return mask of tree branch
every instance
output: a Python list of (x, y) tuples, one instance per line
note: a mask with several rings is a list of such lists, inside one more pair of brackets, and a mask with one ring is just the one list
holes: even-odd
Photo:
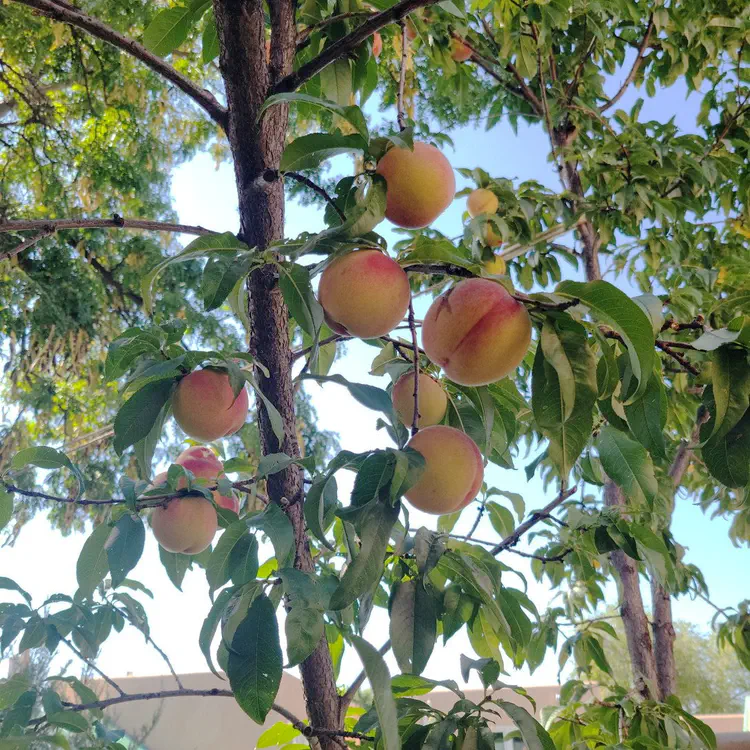
[(173, 84), (194, 101), (222, 128), (226, 127), (227, 111), (209, 91), (200, 88), (193, 82), (138, 42), (121, 34), (98, 19), (88, 15), (70, 5), (48, 0), (13, 0), (37, 11), (41, 14), (61, 22), (84, 30), (103, 41), (129, 54), (139, 60)]
[[(419, 408), (419, 380), (420, 372), (419, 351), (413, 304), (413, 301), (410, 295), (408, 314), (408, 321), (411, 334), (414, 358), (413, 391), (414, 410), (410, 432), (412, 436), (416, 435), (419, 430), (418, 422), (420, 417)], [(406, 38), (404, 33), (404, 43)]]
[(352, 18), (365, 16), (366, 17), (375, 15), (377, 11), (367, 10), (361, 10), (342, 13), (335, 15), (329, 16), (316, 23), (315, 23), (300, 31), (297, 37), (297, 46), (299, 47), (306, 42), (311, 34), (333, 23), (340, 22)]
[(566, 500), (576, 492), (576, 487), (566, 490), (562, 488), (557, 497), (545, 506), (541, 511), (532, 513), (528, 519), (517, 527), (515, 531), (506, 537), (490, 551), (492, 555), (496, 555), (503, 551), (515, 546), (520, 541), (521, 537), (535, 525), (541, 521)]
[[(366, 674), (364, 669), (357, 677), (343, 695), (339, 698), (340, 712), (342, 716), (345, 714), (347, 709), (366, 678)], [(383, 657), (391, 648), (391, 641), (389, 638), (377, 652)]]
[(408, 40), (406, 34), (406, 24), (404, 19), (402, 18), (399, 23), (401, 31), (401, 59), (397, 100), (397, 121), (401, 131), (406, 130), (406, 121), (404, 111), (404, 95), (405, 89), (406, 71), (408, 59)]
[(317, 185), (314, 181), (299, 173), (291, 171), (281, 173), (283, 177), (288, 177), (311, 189), (331, 205), (343, 223), (347, 221), (346, 215), (340, 207), (336, 203), (332, 196), (321, 186)]
[(110, 686), (119, 693), (120, 697), (122, 697), (126, 695), (120, 686), (97, 667), (95, 663), (86, 657), (67, 639), (61, 637), (61, 641), (80, 659), (93, 671), (97, 674)]
[(654, 27), (653, 12), (649, 17), (647, 28), (642, 41), (638, 49), (635, 61), (628, 75), (618, 91), (611, 99), (601, 106), (599, 111), (603, 113), (616, 104), (625, 93), (628, 88), (635, 79), (643, 60), (644, 55), (649, 43), (650, 37)]
[[(399, 21), (413, 11), (419, 8), (434, 4), (438, 0), (402, 0), (388, 9), (372, 16), (356, 29), (327, 47), (317, 56), (302, 66), (297, 70), (282, 78), (269, 94), (294, 91), (301, 85), (315, 76), (330, 64), (343, 57), (367, 39), (375, 32), (387, 25)], [(41, 2), (49, 0), (16, 0), (26, 2)]]

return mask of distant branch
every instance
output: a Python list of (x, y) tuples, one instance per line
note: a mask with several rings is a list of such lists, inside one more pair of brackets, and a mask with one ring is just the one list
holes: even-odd
[[(317, 56), (302, 66), (296, 71), (283, 78), (269, 94), (295, 91), (301, 85), (312, 78), (333, 62), (344, 57), (368, 38), (375, 32), (387, 25), (399, 21), (413, 11), (419, 8), (434, 4), (438, 0), (402, 0), (386, 10), (371, 16), (356, 29), (328, 46)], [(45, 2), (50, 0), (16, 0), (26, 2)]]
[(600, 107), (600, 112), (603, 113), (616, 104), (625, 93), (628, 88), (635, 79), (642, 63), (644, 55), (649, 43), (650, 37), (654, 27), (654, 22), (653, 13), (649, 17), (647, 28), (630, 71), (628, 75), (618, 91), (610, 100)]
[(517, 527), (514, 532), (509, 535), (493, 548), (490, 552), (495, 555), (516, 545), (524, 534), (548, 515), (576, 492), (576, 487), (566, 490), (562, 489), (556, 498), (547, 505), (540, 512), (532, 513), (528, 519)]
[(138, 229), (199, 235), (216, 234), (212, 231), (199, 226), (195, 226), (141, 219), (128, 219), (115, 214), (112, 218), (71, 219), (15, 220), (5, 221), (0, 219), (0, 233), (4, 233), (37, 230), (38, 234), (26, 240), (10, 251), (0, 254), (0, 260), (8, 259), (31, 247), (38, 242), (60, 230), (77, 229), (111, 228), (120, 229)]

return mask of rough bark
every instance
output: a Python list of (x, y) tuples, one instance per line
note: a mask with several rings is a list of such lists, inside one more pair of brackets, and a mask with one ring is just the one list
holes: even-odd
[[(652, 698), (658, 683), (657, 668), (652, 641), (639, 583), (639, 574), (635, 562), (620, 550), (615, 550), (610, 558), (617, 574), (620, 594), (620, 611), (626, 636), (636, 690), (645, 698)], [(565, 152), (576, 136), (576, 129), (558, 128), (550, 134), (551, 142), (561, 158), (560, 168), (561, 178), (566, 189), (578, 200), (583, 199), (585, 192), (576, 163)], [(588, 282), (602, 279), (598, 253), (601, 239), (591, 221), (584, 217), (578, 226), (582, 244), (585, 275)], [(621, 490), (612, 481), (607, 481), (604, 488), (605, 503), (609, 506), (625, 506), (626, 502)], [(671, 605), (667, 594), (668, 612), (663, 608), (664, 622), (660, 631), (666, 636), (671, 625)]]
[[(635, 689), (645, 699), (653, 698), (657, 682), (656, 663), (647, 619), (641, 594), (638, 569), (636, 563), (622, 551), (618, 549), (611, 553), (610, 558), (619, 578), (620, 609), (632, 668)], [(626, 507), (625, 499), (620, 489), (612, 481), (607, 481), (604, 488), (605, 504), (610, 507)]]
[[(264, 7), (261, 0), (213, 0), (221, 49), (220, 65), (226, 88), (228, 111), (228, 136), (234, 159), (242, 239), (251, 246), (264, 248), (284, 235), (284, 186), (276, 176), (287, 133), (288, 109), (283, 104), (273, 107), (259, 119), (258, 114), (271, 86), (291, 72), (296, 38), (293, 1), (279, 0), (269, 4), (272, 29), (271, 64), (266, 64)], [(272, 266), (264, 266), (249, 277), (250, 352), (269, 370), (269, 378), (256, 369), (256, 377), (264, 394), (275, 406), (283, 418), (285, 430), (284, 440), (279, 444), (262, 403), (258, 404), (263, 453), (284, 452), (291, 456), (300, 456), (296, 430), (288, 313), (279, 289), (277, 274)], [(300, 666), (309, 721), (314, 726), (333, 729), (341, 727), (333, 668), (327, 642), (324, 636), (314, 652)], [(296, 465), (269, 477), (269, 497), (284, 508), (293, 525), (296, 539), (296, 568), (307, 571), (313, 570), (302, 510), (303, 486), (301, 469)], [(323, 750), (339, 747), (334, 739), (320, 737)]]

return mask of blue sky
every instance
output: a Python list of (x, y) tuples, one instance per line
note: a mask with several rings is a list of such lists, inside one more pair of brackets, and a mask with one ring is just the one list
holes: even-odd
[[(179, 672), (205, 671), (205, 663), (198, 647), (198, 631), (210, 605), (205, 578), (200, 571), (187, 575), (183, 594), (174, 589), (160, 565), (155, 539), (149, 536), (144, 556), (131, 575), (153, 589), (156, 601), (146, 602), (154, 640), (169, 653)], [(559, 183), (547, 160), (548, 140), (540, 126), (519, 126), (518, 136), (506, 124), (486, 133), (482, 125), (451, 132), (456, 149), (445, 151), (454, 167), (481, 167), (494, 176), (521, 180), (536, 179), (557, 190)], [(12, 576), (35, 596), (37, 603), (52, 593), (75, 590), (75, 562), (85, 537), (77, 535), (64, 538), (49, 529), (45, 519), (39, 516), (24, 529), (17, 547), (0, 549), (0, 570)], [(727, 538), (728, 522), (722, 519), (710, 520), (687, 498), (678, 499), (674, 523), (675, 538), (688, 548), (687, 559), (703, 569), (714, 601), (723, 607), (734, 604), (746, 595), (739, 577), (726, 574), (747, 564), (747, 551), (734, 548)], [(217, 168), (209, 155), (203, 155), (174, 171), (173, 184), (174, 205), (182, 222), (202, 225), (219, 231), (235, 230), (238, 224), (233, 169), (228, 163)], [(324, 387), (313, 384), (307, 386), (318, 412), (320, 428), (338, 431), (342, 446), (357, 452), (389, 445), (386, 434), (375, 430), (376, 415), (353, 401), (345, 390), (332, 384)], [(99, 665), (110, 675), (163, 673), (165, 666), (135, 630), (111, 637), (104, 648)], [(698, 97), (685, 98), (685, 91), (675, 87), (646, 102), (641, 117), (665, 119), (676, 112), (677, 124), (686, 131), (694, 129)], [(489, 484), (522, 494), (528, 509), (539, 508), (549, 500), (538, 480), (526, 481), (522, 468), (527, 461), (522, 455), (517, 462), (521, 470), (509, 471), (490, 465), (485, 476)], [(375, 350), (359, 342), (351, 342), (333, 369), (351, 380), (385, 386), (387, 381), (367, 375)], [(437, 647), (425, 674), (432, 677), (457, 676), (460, 653), (472, 654), (467, 638), (459, 633), (445, 648)], [(323, 228), (321, 208), (290, 204), (287, 215), (287, 236)], [(675, 602), (675, 616), (706, 626), (714, 612), (708, 605), (683, 598)], [(549, 658), (533, 676), (523, 673), (511, 674), (507, 681), (523, 684), (548, 684), (556, 680), (556, 658)], [(464, 200), (458, 200), (439, 219), (434, 226), (449, 236), (460, 234)], [(526, 561), (509, 554), (504, 561), (526, 573), (532, 598), (542, 610), (550, 599), (550, 591), (532, 581)], [(378, 647), (387, 637), (387, 619), (381, 610), (375, 613), (365, 635)], [(413, 512), (411, 525), (435, 527), (436, 518)], [(360, 670), (355, 660), (347, 660), (342, 671), (342, 683)], [(485, 520), (475, 536), (494, 539), (497, 535)], [(351, 167), (344, 157), (335, 162), (334, 173), (343, 173)], [(636, 97), (633, 91), (619, 103), (622, 109), (628, 109)], [(472, 509), (467, 510), (460, 526), (468, 527), (475, 517)], [(417, 307), (418, 318), (425, 312), (428, 301), (421, 297)], [(378, 229), (392, 242), (397, 236), (382, 225)], [(342, 481), (339, 486), (344, 503), (350, 486)], [(609, 592), (611, 603), (617, 601), (614, 587)], [(458, 190), (466, 183), (457, 175)], [(509, 578), (508, 585), (517, 585), (515, 578)]]

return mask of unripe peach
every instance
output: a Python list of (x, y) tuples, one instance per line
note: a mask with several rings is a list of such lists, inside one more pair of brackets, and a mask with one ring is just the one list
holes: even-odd
[(464, 42), (454, 37), (451, 41), (450, 45), (451, 49), (451, 58), (457, 62), (462, 62), (467, 60), (472, 56), (473, 52)]
[[(190, 471), (198, 478), (209, 480), (214, 483), (224, 476), (223, 464), (209, 447), (202, 446), (192, 446), (181, 453), (174, 462)], [(214, 501), (219, 506), (239, 513), (239, 502), (236, 497), (221, 495), (218, 490), (213, 490)], [(185, 485), (185, 481), (181, 478), (178, 483), (178, 488)]]
[(414, 41), (417, 36), (417, 29), (414, 23), (411, 19), (407, 19), (405, 27), (405, 32), (406, 38), (410, 41)]
[(236, 400), (226, 372), (212, 369), (203, 369), (192, 372), (181, 379), (175, 391), (172, 406), (175, 419), (184, 432), (192, 438), (206, 442), (233, 434), (239, 430), (245, 422), (249, 406), (248, 394), (244, 386)]
[(406, 499), (418, 509), (430, 514), (445, 514), (454, 512), (471, 502), (476, 496), (482, 484), (484, 471), (482, 456), (477, 446), (471, 438), (459, 430), (449, 426), (437, 425), (420, 430), (406, 445), (420, 453), (425, 459), (425, 469), (417, 481), (405, 494)]
[(375, 32), (373, 35), (372, 48), (372, 53), (375, 58), (379, 58), (383, 48), (383, 43), (382, 38), (379, 32)]
[(157, 506), (151, 517), (151, 524), (154, 535), (161, 546), (169, 552), (188, 554), (199, 554), (211, 544), (217, 528), (218, 522), (216, 511), (211, 503), (202, 497), (192, 495), (171, 500), (165, 508)]
[(501, 285), (488, 279), (465, 279), (434, 301), (426, 314), (422, 329), (423, 348), (431, 360), (442, 367), (449, 378), (459, 384), (473, 386), (495, 382), (514, 370), (525, 356), (531, 337), (531, 321), (523, 305), (515, 300)]
[[(418, 396), (419, 412), (418, 427), (423, 428), (440, 423), (445, 415), (447, 408), (447, 395), (438, 382), (425, 373), (420, 373), (419, 378)], [(414, 372), (412, 371), (404, 374), (397, 380), (392, 389), (392, 400), (395, 412), (404, 425), (408, 427), (412, 427), (414, 412)]]
[(338, 332), (345, 332), (361, 338), (373, 338), (387, 334), (402, 320), (408, 308), (410, 296), (410, 286), (405, 272), (394, 260), (378, 250), (360, 250), (338, 257), (328, 265), (321, 276), (319, 287), (319, 300), (326, 314), (330, 327)]
[(495, 254), (492, 259), (484, 263), (484, 269), (489, 273), (495, 275), (504, 275), (507, 269), (506, 262), (501, 254)]
[(492, 248), (496, 248), (503, 244), (502, 236), (497, 233), (493, 224), (487, 221), (482, 228), (482, 238), (485, 245)]
[(467, 199), (467, 209), (471, 217), (473, 218), (481, 214), (492, 214), (496, 213), (499, 207), (499, 201), (497, 197), (491, 190), (484, 188), (478, 188), (471, 192)]
[(455, 177), (449, 161), (438, 149), (431, 145), (421, 142), (414, 142), (414, 151), (407, 148), (393, 147), (386, 152), (377, 165), (377, 172), (385, 178), (387, 183), (386, 210), (385, 215), (391, 222), (400, 227), (415, 229), (424, 227), (436, 220), (451, 203), (455, 193)]

